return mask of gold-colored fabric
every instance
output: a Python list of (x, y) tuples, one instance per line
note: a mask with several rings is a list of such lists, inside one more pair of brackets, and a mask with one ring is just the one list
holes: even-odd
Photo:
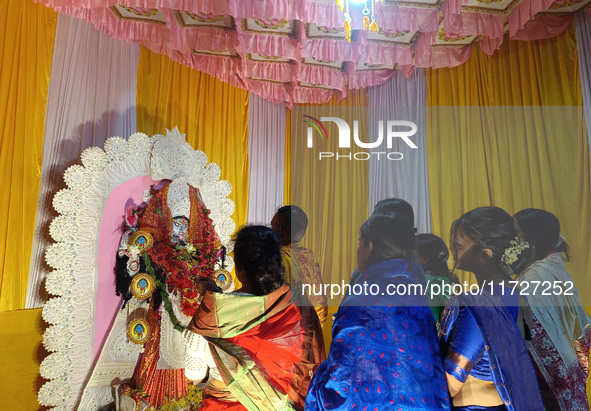
[(29, 1), (2, 1), (0, 7), (0, 181), (2, 181), (3, 193), (0, 200), (0, 312), (25, 308), (31, 248), (33, 241), (42, 162), (45, 114), (57, 15), (55, 11)]
[[(285, 269), (285, 281), (308, 299), (313, 306), (322, 327), (326, 321), (327, 317), (327, 299), (324, 293), (317, 295), (313, 292), (315, 283), (317, 288), (322, 286), (323, 282), (318, 262), (316, 261), (312, 252), (298, 242), (287, 245), (281, 247), (282, 265)], [(311, 287), (309, 289), (303, 287), (304, 283)]]
[(212, 355), (218, 366), (218, 370), (224, 381), (229, 381), (227, 388), (233, 394), (235, 399), (248, 409), (257, 410), (257, 409), (280, 410), (296, 410), (293, 404), (290, 400), (287, 394), (282, 393), (269, 383), (254, 361), (243, 348), (223, 340), (216, 340), (215, 345), (212, 350)]
[(427, 70), (428, 97), (427, 102), (427, 153), (433, 233), (447, 239), (452, 221), (464, 213), (479, 206), (492, 205), (501, 207), (511, 214), (528, 207), (542, 208), (556, 214), (561, 221), (562, 231), (575, 257), (568, 268), (580, 290), (590, 289), (591, 279), (587, 274), (591, 261), (591, 255), (588, 251), (588, 237), (591, 224), (591, 166), (586, 128), (584, 123), (575, 31), (574, 25), (554, 39), (524, 42), (505, 39), (500, 50), (490, 58), (475, 47), (471, 59), (460, 67), (431, 70)]
[(49, 354), (42, 348), (42, 335), (46, 325), (43, 321), (41, 315), (42, 309), (31, 309), (6, 312), (0, 312), (0, 362), (2, 369), (0, 373), (0, 391), (3, 392), (1, 410), (36, 410), (40, 409), (37, 399), (37, 391), (45, 381), (39, 375), (39, 368), (41, 361)]
[(135, 381), (136, 388), (141, 392), (150, 395), (144, 401), (155, 407), (159, 407), (170, 401), (178, 401), (183, 399), (187, 396), (189, 383), (184, 373), (184, 369), (157, 369), (157, 364), (160, 357), (160, 345), (161, 325), (159, 316), (153, 309), (153, 300), (148, 315), (148, 322), (150, 327), (151, 333), (146, 343), (139, 363), (134, 373), (133, 377)]
[(460, 371), (463, 370), (469, 373), (472, 369), (474, 365), (474, 364), (465, 357), (462, 355), (452, 350), (449, 350), (447, 357), (449, 359), (454, 362), (457, 368), (456, 371)]
[(291, 305), (291, 293), (289, 287), (283, 285), (282, 287), (268, 295), (262, 296), (256, 296), (248, 294), (230, 293), (226, 294), (208, 291), (205, 295), (189, 326), (189, 330), (209, 338), (231, 338), (249, 330)]
[(455, 407), (475, 405), (487, 407), (502, 405), (503, 402), (497, 390), (493, 381), (485, 381), (469, 375), (464, 383), (459, 382), (456, 378), (451, 375), (446, 373), (448, 384), (449, 387), (453, 397), (453, 403)]
[(180, 132), (187, 135), (187, 141), (195, 148), (203, 151), (208, 157), (208, 161), (218, 163), (222, 172), (221, 178), (229, 181), (233, 187), (230, 197), (234, 202), (236, 207), (233, 217), (238, 227), (245, 224), (247, 216), (249, 171), (248, 158), (248, 91), (236, 88), (206, 74), (172, 61), (166, 56), (155, 54), (142, 46), (139, 63), (137, 85), (137, 124), (139, 130), (149, 135), (165, 133), (165, 129), (171, 129), (177, 126)]
[[(301, 243), (311, 249), (319, 262), (324, 282), (339, 284), (343, 281), (348, 284), (351, 274), (357, 266), (356, 253), (359, 229), (369, 214), (369, 161), (318, 161), (318, 156), (310, 156), (308, 149), (291, 143), (291, 171), (286, 171), (291, 183), (291, 192), (290, 203), (298, 205), (307, 213), (309, 220), (308, 229)], [(368, 112), (369, 98), (366, 89), (350, 90), (348, 96), (340, 101), (335, 97), (324, 105), (299, 105), (297, 111), (313, 117), (331, 116), (343, 118), (351, 124), (353, 119), (358, 120), (360, 133), (365, 136), (369, 128), (368, 121)], [(307, 124), (300, 118), (292, 118), (295, 112), (288, 109), (288, 118), (291, 118), (291, 139), (305, 139), (307, 134)], [(334, 124), (327, 123), (326, 127), (333, 141), (338, 137), (338, 132)], [(344, 151), (355, 153), (365, 151), (352, 143), (350, 149)]]
[(189, 329), (205, 337), (209, 342), (212, 355), (220, 375), (227, 388), (211, 387), (206, 394), (225, 401), (239, 402), (248, 409), (285, 410), (303, 409), (305, 396), (314, 371), (325, 358), (319, 323), (310, 306), (292, 302), (294, 295), (286, 284), (266, 296), (256, 296), (245, 294), (226, 294), (207, 292), (200, 307), (190, 323)]

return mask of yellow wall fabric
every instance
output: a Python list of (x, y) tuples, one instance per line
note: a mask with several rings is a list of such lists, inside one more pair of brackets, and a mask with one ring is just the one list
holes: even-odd
[(208, 157), (208, 162), (216, 162), (221, 167), (222, 173), (221, 178), (230, 182), (234, 188), (230, 196), (235, 203), (236, 207), (233, 217), (238, 227), (246, 223), (248, 202), (249, 165), (248, 160), (248, 91), (236, 88), (206, 74), (172, 61), (166, 56), (155, 54), (142, 46), (138, 70), (137, 89), (137, 120), (138, 130), (149, 135), (165, 133), (165, 129), (172, 129), (177, 125), (180, 132), (187, 135), (187, 141), (195, 148), (203, 151)]
[[(327, 283), (335, 283), (348, 282), (353, 271), (357, 267), (356, 254), (359, 228), (368, 216), (368, 182), (369, 178), (368, 161), (334, 160), (318, 161), (318, 152), (326, 150), (321, 148), (325, 138), (318, 136), (318, 145), (312, 150), (299, 143), (306, 141), (308, 123), (304, 123), (302, 115), (308, 115), (318, 119), (323, 116), (332, 116), (347, 119), (351, 125), (354, 118), (360, 120), (359, 130), (368, 130), (368, 95), (365, 89), (349, 91), (348, 97), (340, 101), (335, 97), (326, 105), (298, 105), (296, 109), (290, 111), (291, 123), (291, 168), (289, 172), (291, 184), (291, 203), (300, 206), (308, 215), (309, 223), (307, 232), (302, 242), (313, 251), (321, 266), (323, 280)], [(329, 142), (336, 142), (338, 131), (334, 124), (325, 122), (329, 136)], [(352, 144), (351, 152), (365, 151)], [(333, 151), (342, 151), (335, 146)]]
[(39, 367), (41, 362), (48, 354), (42, 346), (42, 335), (45, 325), (41, 317), (42, 309), (30, 309), (7, 312), (0, 312), (0, 358), (2, 369), (0, 376), (0, 391), (3, 395), (1, 409), (6, 410), (39, 410), (40, 406), (37, 400), (37, 391), (45, 381), (39, 374)]
[[(316, 135), (318, 144), (312, 151), (301, 144), (306, 138), (308, 124), (304, 122), (302, 115), (308, 115), (318, 119), (323, 116), (333, 116), (345, 119), (352, 125), (352, 119), (359, 119), (359, 129), (362, 134), (368, 129), (368, 115), (369, 97), (366, 89), (349, 90), (347, 98), (340, 100), (335, 96), (325, 105), (298, 105), (292, 110), (288, 110), (288, 125), (286, 149), (289, 156), (286, 161), (291, 167), (285, 169), (286, 181), (290, 181), (290, 192), (286, 194), (287, 204), (294, 204), (299, 206), (307, 213), (309, 221), (308, 229), (302, 241), (303, 245), (311, 249), (320, 265), (324, 284), (335, 284), (348, 283), (351, 275), (357, 266), (356, 253), (360, 227), (369, 216), (369, 161), (334, 160), (318, 161), (318, 150), (325, 151), (319, 147), (329, 148), (333, 151), (350, 151), (338, 149), (334, 143), (338, 135), (337, 127), (329, 122), (324, 123), (328, 133), (331, 145), (323, 147), (324, 138)], [(339, 299), (332, 300), (328, 295), (328, 318), (323, 330), (327, 353), (330, 346), (332, 322), (330, 318), (338, 309)], [(357, 147), (352, 142), (351, 152), (366, 151)]]
[(486, 205), (497, 205), (512, 214), (526, 207), (542, 208), (554, 213), (560, 219), (563, 233), (571, 247), (573, 258), (568, 268), (581, 291), (590, 288), (591, 278), (586, 274), (591, 262), (589, 235), (591, 231), (591, 181), (589, 149), (582, 109), (582, 95), (579, 79), (575, 29), (573, 25), (565, 32), (554, 39), (526, 42), (506, 40), (500, 50), (490, 58), (475, 47), (472, 58), (462, 66), (449, 69), (427, 70), (428, 94), (427, 141), (430, 193), (434, 233), (447, 240), (452, 221), (471, 209)]
[(564, 33), (552, 39), (533, 41), (523, 41), (511, 40), (506, 36), (500, 49), (492, 56), (487, 56), (478, 46), (473, 47), (471, 59), (466, 63), (455, 68), (427, 69), (428, 93), (427, 106), (561, 106), (582, 105), (582, 92), (579, 79), (579, 69), (575, 27), (574, 22)]
[(0, 312), (25, 308), (31, 248), (34, 232), (42, 159), (45, 114), (57, 15), (55, 11), (29, 1), (2, 1), (0, 5), (0, 175), (4, 192), (0, 199)]

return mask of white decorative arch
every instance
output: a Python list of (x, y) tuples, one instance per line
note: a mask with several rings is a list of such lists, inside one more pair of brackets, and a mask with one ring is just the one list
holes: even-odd
[[(220, 180), (221, 172), (219, 165), (207, 162), (206, 154), (191, 147), (176, 128), (165, 135), (148, 136), (142, 133), (135, 133), (126, 140), (120, 137), (111, 137), (106, 141), (104, 149), (93, 147), (86, 149), (81, 156), (82, 165), (70, 166), (63, 175), (68, 188), (58, 191), (53, 200), (53, 206), (59, 214), (50, 224), (50, 234), (55, 243), (48, 247), (45, 256), (47, 263), (53, 270), (46, 278), (46, 290), (54, 296), (43, 306), (43, 319), (50, 324), (43, 335), (43, 344), (51, 354), (41, 363), (40, 376), (49, 380), (38, 392), (41, 405), (52, 406), (54, 410), (96, 410), (112, 401), (111, 384), (131, 377), (141, 347), (128, 341), (126, 335), (126, 314), (114, 306), (109, 338), (95, 337), (95, 325), (97, 318), (107, 314), (102, 311), (98, 314), (96, 297), (99, 275), (110, 275), (114, 282), (114, 272), (99, 272), (99, 241), (101, 234), (101, 222), (107, 201), (117, 187), (140, 177), (150, 177), (154, 180), (185, 178), (190, 185), (199, 188), (204, 203), (211, 212), (209, 216), (223, 245), (231, 252), (234, 247), (230, 236), (235, 230), (235, 224), (231, 216), (234, 211), (234, 203), (228, 196), (233, 188), (228, 181)], [(226, 263), (229, 270), (233, 269), (233, 260), (228, 256)], [(129, 303), (131, 311), (135, 308), (133, 298)], [(96, 348), (103, 344), (101, 352)]]

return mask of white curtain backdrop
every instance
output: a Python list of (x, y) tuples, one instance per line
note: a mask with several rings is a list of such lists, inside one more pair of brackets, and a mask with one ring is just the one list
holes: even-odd
[(51, 240), (48, 233), (50, 220), (57, 215), (52, 206), (53, 195), (65, 185), (62, 176), (66, 168), (79, 162), (81, 151), (92, 146), (103, 147), (105, 140), (112, 136), (127, 137), (136, 131), (136, 98), (137, 72), (140, 50), (139, 46), (114, 39), (94, 29), (91, 24), (64, 14), (58, 14), (54, 50), (49, 86), (46, 116), (41, 180), (37, 212), (35, 234), (32, 251), (26, 303), (26, 308), (40, 308), (46, 298), (42, 282), (48, 269), (44, 260), (44, 252)]
[[(384, 140), (381, 146), (370, 151), (387, 152), (392, 151), (400, 153), (404, 156), (401, 160), (390, 160), (382, 156), (371, 155), (369, 166), (369, 209), (371, 214), (376, 203), (383, 199), (394, 197), (404, 199), (413, 206), (415, 217), (415, 225), (420, 233), (431, 232), (431, 215), (427, 166), (426, 143), (426, 104), (427, 88), (425, 70), (415, 69), (413, 75), (408, 79), (398, 70), (391, 79), (382, 85), (368, 88), (369, 104), (370, 141), (376, 141), (378, 134), (378, 120), (384, 120)], [(387, 148), (386, 130), (387, 120), (402, 120), (414, 122), (417, 127), (417, 133), (409, 139), (419, 148), (411, 149), (401, 138), (394, 138), (391, 149)], [(395, 130), (406, 131), (408, 127), (399, 127)], [(391, 158), (400, 158), (400, 155), (392, 155)]]
[(284, 188), (285, 145), (286, 131), (286, 118), (287, 110), (285, 105), (271, 102), (250, 92), (249, 103), (249, 116), (248, 120), (249, 134), (248, 150), (249, 154), (249, 197), (247, 223), (252, 224), (269, 224), (277, 208), (283, 204)]
[(583, 107), (585, 119), (587, 127), (589, 144), (591, 148), (591, 15), (581, 12), (575, 14), (576, 29), (578, 53), (580, 78), (583, 98)]

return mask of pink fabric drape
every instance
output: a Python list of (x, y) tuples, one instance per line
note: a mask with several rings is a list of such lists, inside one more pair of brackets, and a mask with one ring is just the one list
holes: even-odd
[[(480, 40), (482, 49), (490, 55), (501, 45), (506, 28), (514, 39), (528, 40), (555, 37), (568, 26), (571, 15), (561, 15), (561, 7), (568, 7), (571, 12), (577, 7), (552, 0), (517, 0), (502, 7), (496, 2), (471, 3), (467, 0), (449, 0), (437, 3), (400, 4), (376, 1), (375, 16), (380, 29), (379, 34), (373, 35), (363, 28), (362, 5), (350, 4), (352, 41), (347, 43), (344, 34), (344, 13), (334, 1), (300, 0), (206, 0), (197, 2), (190, 0), (34, 0), (89, 22), (96, 28), (111, 36), (133, 43), (140, 43), (149, 49), (236, 86), (245, 88), (274, 102), (281, 102), (291, 106), (297, 102), (324, 103), (334, 92), (345, 97), (348, 88), (382, 84), (389, 76), (377, 72), (402, 67), (407, 75), (416, 67), (454, 67), (470, 59), (472, 46)], [(304, 60), (312, 57), (321, 65), (330, 66), (335, 62), (342, 63), (340, 72)], [(373, 74), (365, 73), (366, 65), (379, 66)], [(312, 26), (317, 32), (313, 36), (308, 32)], [(301, 81), (309, 87), (301, 91)], [(256, 28), (246, 26), (263, 22)], [(277, 58), (290, 60), (277, 62)]]

